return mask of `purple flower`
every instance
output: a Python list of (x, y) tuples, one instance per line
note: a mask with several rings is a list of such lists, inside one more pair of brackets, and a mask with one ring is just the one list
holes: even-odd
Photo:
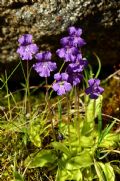
[(30, 34), (25, 34), (21, 36), (18, 40), (18, 41), (20, 45), (20, 46), (17, 50), (17, 52), (20, 56), (22, 60), (32, 60), (34, 54), (35, 55), (38, 51), (38, 46), (36, 44), (32, 43), (32, 35)]
[(75, 61), (76, 56), (75, 58), (75, 56), (79, 53), (78, 47), (79, 48), (86, 44), (84, 40), (80, 37), (82, 33), (82, 30), (80, 28), (76, 28), (72, 26), (72, 28), (71, 26), (68, 30), (69, 32), (69, 36), (65, 37), (63, 37), (60, 41), (60, 42), (62, 46), (62, 48), (61, 48), (56, 51), (57, 55), (61, 58), (64, 58), (65, 60), (65, 62), (73, 61), (71, 62)]
[(61, 73), (57, 73), (54, 75), (54, 79), (57, 81), (67, 81), (68, 79), (68, 74), (67, 73), (63, 73), (59, 74)]
[(61, 38), (60, 42), (63, 47), (68, 46), (72, 46), (72, 44), (71, 37), (69, 36), (67, 37), (65, 37)]
[(72, 68), (68, 66), (67, 70), (68, 76), (69, 74), (68, 81), (71, 85), (75, 86), (79, 84), (83, 78), (83, 75), (79, 72), (73, 72), (73, 69)]
[(74, 86), (78, 85), (81, 81), (83, 79), (83, 75), (77, 72), (78, 73), (73, 73), (69, 75), (68, 82), (72, 84)]
[(56, 80), (55, 84), (54, 82), (52, 87), (54, 90), (55, 91), (56, 91), (58, 95), (62, 95), (65, 94), (71, 90), (72, 88), (71, 84), (67, 82), (68, 78), (68, 74), (66, 73), (60, 73), (62, 74), (58, 73), (54, 75), (54, 79)]
[(38, 52), (38, 48), (36, 44), (31, 44), (24, 46), (20, 46), (17, 50), (17, 52), (20, 56), (22, 60), (32, 60), (33, 56), (34, 55)]
[(64, 58), (66, 62), (70, 61), (74, 61), (75, 57), (74, 56), (78, 53), (78, 49), (72, 45), (71, 37), (65, 37), (60, 40), (60, 41), (63, 47), (59, 49), (56, 51), (57, 55), (61, 58)]
[(37, 61), (38, 59), (39, 63), (40, 61), (44, 62), (51, 61), (52, 54), (50, 53), (52, 52), (47, 51), (43, 51), (45, 52), (37, 53), (35, 57)]
[(30, 34), (25, 34), (21, 36), (18, 40), (19, 44), (25, 46), (31, 44), (32, 44), (32, 35)]
[(47, 51), (41, 53), (37, 53), (35, 57), (38, 61), (38, 63), (34, 64), (33, 67), (35, 70), (39, 75), (39, 76), (44, 77), (48, 77), (50, 76), (50, 72), (55, 70), (57, 68), (56, 63), (52, 62), (51, 61), (51, 56), (52, 56), (51, 52)]
[(68, 28), (69, 35), (72, 36), (76, 35), (77, 36), (81, 36), (82, 34), (82, 29), (80, 28), (76, 28), (73, 26), (72, 26)]
[(70, 63), (68, 67), (70, 67), (71, 68), (73, 72), (82, 72), (84, 69), (84, 67), (85, 69), (88, 64), (87, 60), (84, 58), (83, 59), (81, 54), (77, 54), (77, 55), (74, 62)]
[(99, 95), (103, 93), (104, 91), (104, 89), (98, 85), (100, 85), (100, 80), (99, 79), (95, 79), (91, 78), (93, 79), (88, 80), (89, 87), (85, 90), (86, 94), (90, 94), (90, 98), (93, 99), (97, 99)]
[(70, 37), (71, 37), (72, 45), (76, 47), (81, 47), (86, 44), (84, 40), (84, 38), (83, 40), (80, 36), (82, 35), (82, 29), (78, 28), (76, 28), (73, 26), (71, 27), (69, 27), (68, 30)]
[(56, 63), (50, 62), (39, 62), (41, 63), (37, 63), (33, 65), (33, 67), (35, 70), (39, 75), (39, 76), (44, 77), (49, 77), (50, 76), (50, 72), (55, 70), (57, 67), (56, 68)]
[(74, 61), (75, 60), (75, 56), (78, 52), (78, 49), (76, 47), (72, 47), (66, 46), (66, 47), (59, 49), (56, 51), (57, 55), (61, 58), (64, 58), (65, 63), (66, 62), (70, 61)]

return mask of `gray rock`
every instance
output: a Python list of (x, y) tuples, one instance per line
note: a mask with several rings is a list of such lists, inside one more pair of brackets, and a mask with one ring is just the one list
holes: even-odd
[[(35, 42), (39, 44), (41, 49), (56, 49), (59, 39), (63, 33), (65, 33), (68, 26), (76, 24), (77, 26), (81, 26), (84, 30), (84, 34), (86, 38), (88, 45), (93, 45), (89, 47), (93, 47), (91, 50), (99, 53), (101, 50), (100, 56), (105, 55), (103, 52), (104, 48), (104, 44), (106, 45), (106, 41), (108, 41), (108, 50), (106, 58), (102, 58), (107, 62), (107, 57), (109, 53), (109, 49), (112, 50), (113, 55), (113, 59), (117, 60), (117, 52), (120, 47), (120, 43), (118, 41), (119, 34), (116, 28), (119, 28), (120, 22), (120, 0), (1, 0), (0, 3), (0, 62), (4, 63), (14, 61), (16, 61), (18, 58), (16, 51), (18, 44), (17, 40), (19, 36), (27, 32), (32, 34), (34, 38)], [(111, 45), (117, 48), (113, 52)], [(94, 46), (94, 41), (96, 41), (97, 46)], [(99, 52), (99, 45), (102, 48)]]

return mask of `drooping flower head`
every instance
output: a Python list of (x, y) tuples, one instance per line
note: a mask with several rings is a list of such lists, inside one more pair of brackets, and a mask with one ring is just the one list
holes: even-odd
[(23, 46), (25, 46), (31, 44), (32, 44), (32, 40), (33, 38), (31, 34), (25, 34), (21, 36), (18, 40), (19, 44)]
[(89, 87), (85, 90), (85, 93), (90, 95), (90, 98), (93, 99), (97, 99), (99, 95), (103, 93), (104, 91), (104, 89), (98, 85), (100, 85), (100, 80), (95, 78), (96, 79), (91, 78), (93, 79), (88, 80)]
[(77, 28), (73, 26), (72, 26), (68, 28), (69, 35), (71, 36), (75, 36), (76, 35), (78, 37), (82, 35), (82, 29), (81, 28)]
[(18, 49), (17, 48), (17, 52), (20, 56), (22, 60), (31, 60), (33, 59), (33, 55), (35, 55), (38, 51), (38, 46), (32, 42), (32, 35), (30, 34), (25, 34), (21, 36), (18, 40), (18, 41), (20, 45)]
[(52, 87), (53, 89), (53, 90), (57, 92), (58, 95), (62, 95), (65, 94), (71, 90), (72, 88), (71, 84), (67, 82), (68, 78), (68, 74), (66, 73), (60, 73), (62, 74), (58, 73), (54, 75), (54, 79), (56, 80), (55, 84), (54, 82)]
[(73, 46), (81, 48), (79, 47), (81, 47), (86, 44), (84, 40), (84, 39), (81, 38), (82, 33), (82, 29), (81, 28), (77, 28), (73, 26), (72, 26), (68, 28), (69, 35), (71, 38)]
[(83, 74), (82, 76), (81, 72), (76, 72), (78, 71), (74, 72), (73, 70), (75, 69), (72, 69), (69, 65), (67, 69), (68, 77), (68, 82), (73, 86), (75, 86), (79, 84), (83, 78)]
[(72, 84), (73, 86), (77, 86), (81, 81), (83, 79), (83, 75), (81, 73), (77, 72), (76, 73), (72, 72), (73, 73), (69, 75), (68, 82)]
[(39, 76), (44, 77), (48, 77), (50, 76), (50, 72), (55, 70), (57, 68), (56, 63), (51, 61), (51, 56), (52, 56), (51, 52), (47, 51), (41, 53), (37, 53), (35, 57), (38, 62), (37, 63), (33, 65), (33, 67), (35, 70), (39, 75)]
[(88, 61), (84, 58), (82, 58), (82, 53), (81, 55), (80, 53), (76, 55), (73, 62), (68, 65), (68, 67), (72, 69), (73, 72), (81, 72), (87, 67), (88, 63)]

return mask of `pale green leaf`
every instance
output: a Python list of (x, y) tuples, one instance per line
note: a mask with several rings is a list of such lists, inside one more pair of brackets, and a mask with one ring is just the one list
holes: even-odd
[(56, 176), (56, 181), (62, 181), (71, 180), (82, 181), (82, 174), (80, 170), (79, 169), (75, 170), (69, 170), (71, 171), (64, 169), (62, 170), (58, 168), (58, 170)]
[(81, 147), (92, 147), (94, 145), (94, 141), (93, 136), (95, 135), (91, 136), (87, 137), (89, 136), (81, 136), (80, 139), (80, 143)]
[(29, 156), (27, 158), (24, 163), (25, 166), (29, 168), (43, 167), (48, 166), (51, 164), (52, 164), (57, 160), (57, 156), (56, 156), (55, 152), (54, 152), (51, 150), (41, 150), (41, 151), (37, 153), (33, 153)]
[(110, 133), (106, 135), (102, 140), (99, 146), (102, 147), (108, 148), (117, 146), (118, 142), (120, 141), (120, 137), (119, 134), (116, 134)]
[(90, 100), (87, 107), (86, 108), (86, 119), (84, 123), (83, 130), (82, 129), (83, 134), (87, 132), (89, 132), (94, 129), (94, 123), (95, 125), (94, 120), (97, 116), (98, 117), (99, 114), (101, 114), (102, 100), (103, 98), (101, 94), (96, 100), (92, 100), (92, 99)]
[(102, 162), (99, 162), (99, 164), (102, 170), (103, 171), (106, 178), (106, 181), (115, 181), (115, 176), (114, 171), (111, 165), (109, 164), (111, 163), (107, 163), (103, 164)]
[(104, 174), (99, 163), (99, 162), (94, 161), (94, 164), (97, 175), (99, 179), (99, 181), (106, 181)]
[(70, 150), (65, 146), (66, 145), (60, 142), (52, 142), (52, 146), (57, 150), (59, 150), (69, 156), (70, 156)]
[(41, 131), (40, 122), (36, 120), (35, 121), (31, 121), (29, 131), (29, 136), (30, 140), (35, 146), (40, 147), (41, 145), (41, 136), (40, 138)]
[(67, 171), (68, 177), (67, 179), (69, 180), (82, 181), (82, 174), (80, 170), (81, 169), (76, 169), (78, 170), (73, 170)]
[(62, 170), (58, 168), (55, 181), (66, 181), (68, 176), (67, 175), (67, 171), (65, 170), (66, 169)]
[(16, 171), (14, 172), (13, 173), (14, 177), (14, 181), (24, 181), (24, 179), (22, 175)]
[[(93, 116), (94, 112), (95, 111), (95, 118), (98, 116), (99, 112), (101, 112), (102, 103), (103, 97), (101, 94), (96, 100), (93, 100), (91, 99), (87, 107), (87, 114), (88, 120), (89, 122), (92, 118), (93, 120)], [(95, 103), (95, 109), (94, 111), (94, 101)]]
[(68, 170), (74, 170), (87, 167), (92, 165), (93, 164), (93, 160), (92, 160), (91, 156), (88, 151), (84, 151), (82, 152), (78, 155), (69, 159), (70, 160), (67, 160), (65, 168)]

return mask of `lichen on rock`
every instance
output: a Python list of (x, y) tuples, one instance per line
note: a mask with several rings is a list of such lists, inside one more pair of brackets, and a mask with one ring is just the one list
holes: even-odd
[[(1, 46), (0, 55), (0, 62), (9, 62), (17, 59), (16, 49), (17, 47), (17, 40), (20, 35), (26, 33), (26, 32), (30, 33), (34, 35), (34, 39), (39, 42), (39, 41), (43, 36), (48, 37), (47, 40), (51, 36), (56, 38), (56, 36), (66, 31), (67, 27), (74, 24), (81, 24), (87, 31), (89, 35), (88, 21), (94, 21), (94, 29), (98, 25), (102, 27), (104, 32), (104, 28), (108, 28), (112, 27), (116, 24), (118, 25), (120, 21), (120, 12), (119, 8), (120, 6), (120, 2), (117, 0), (77, 0), (76, 1), (72, 0), (1, 0), (0, 5), (0, 48)], [(42, 46), (48, 42), (41, 42)], [(91, 19), (92, 16), (92, 20)]]

